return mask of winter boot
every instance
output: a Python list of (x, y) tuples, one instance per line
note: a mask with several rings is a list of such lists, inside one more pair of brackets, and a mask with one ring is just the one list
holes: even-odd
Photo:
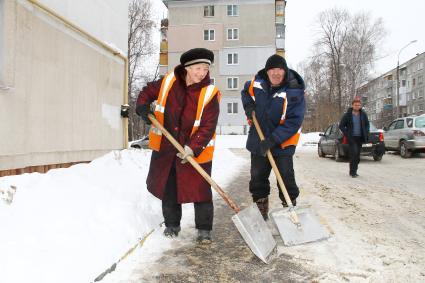
[(211, 244), (212, 241), (211, 232), (210, 230), (205, 230), (199, 229), (198, 231), (198, 235), (196, 240), (198, 244)]
[(166, 227), (163, 233), (165, 234), (163, 235), (169, 238), (177, 237), (179, 232), (181, 231), (181, 227), (179, 226), (175, 226), (177, 227), (169, 226), (171, 227)]
[(265, 220), (269, 219), (268, 218), (268, 214), (269, 204), (268, 197), (264, 197), (266, 198), (261, 198), (255, 201), (260, 212), (264, 219)]
[[(285, 208), (289, 207), (288, 206), (287, 202), (285, 201), (287, 200), (283, 200), (282, 202), (282, 206)], [(291, 199), (291, 201), (294, 207), (295, 205), (296, 207), (296, 199)]]

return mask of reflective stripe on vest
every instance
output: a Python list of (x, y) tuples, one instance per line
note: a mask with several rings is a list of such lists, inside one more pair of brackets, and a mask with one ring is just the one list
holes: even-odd
[[(164, 126), (164, 115), (165, 107), (168, 95), (175, 80), (175, 76), (173, 72), (165, 75), (162, 83), (160, 91), (159, 96), (155, 103), (155, 115), (159, 122)], [(218, 89), (212, 85), (208, 85), (210, 86), (203, 87), (200, 94), (197, 107), (197, 111), (193, 127), (191, 132), (191, 136), (196, 132), (200, 125), (204, 108), (214, 97), (215, 95), (219, 94)], [(214, 131), (213, 138), (209, 142), (199, 156), (194, 158), (198, 163), (205, 163), (211, 161), (212, 159), (215, 146), (215, 139), (216, 135)], [(162, 137), (162, 133), (152, 125), (149, 134), (149, 147), (155, 151), (159, 151)], [(220, 97), (217, 98), (220, 100)]]
[[(291, 145), (297, 145), (301, 134), (301, 126), (298, 131), (292, 136), (288, 139), (281, 143), (281, 148), (284, 148)], [(283, 103), (282, 112), (279, 124), (282, 125), (285, 123), (286, 114), (287, 108), (287, 101), (286, 92), (282, 92), (277, 94), (274, 96), (282, 97), (283, 99)], [(255, 81), (255, 78), (251, 80), (251, 82), (250, 86), (248, 90), (248, 91), (252, 99), (255, 101), (254, 87), (256, 88), (263, 89), (260, 82)]]

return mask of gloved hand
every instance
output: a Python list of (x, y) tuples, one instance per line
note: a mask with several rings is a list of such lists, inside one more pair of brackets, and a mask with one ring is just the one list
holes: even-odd
[(153, 114), (153, 113), (150, 109), (150, 105), (148, 104), (143, 104), (138, 106), (137, 105), (136, 112), (146, 123), (146, 124), (150, 125), (152, 124), (148, 116), (148, 114)]
[(245, 113), (248, 119), (250, 120), (254, 119), (252, 117), (252, 113), (255, 109), (255, 102), (252, 102), (248, 104), (245, 107)]
[(267, 151), (272, 148), (272, 147), (276, 145), (276, 143), (273, 137), (268, 137), (260, 142), (259, 147), (260, 153), (262, 156), (266, 156)]
[(176, 154), (177, 156), (178, 157), (182, 159), (181, 163), (184, 164), (188, 162), (187, 158), (188, 156), (192, 156), (193, 158), (194, 154), (193, 151), (189, 146), (185, 145), (184, 148), (185, 152), (184, 154), (180, 153), (180, 152)]

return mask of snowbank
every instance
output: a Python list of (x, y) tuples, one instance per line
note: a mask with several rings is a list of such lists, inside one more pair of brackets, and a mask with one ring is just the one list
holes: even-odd
[[(0, 178), (0, 189), (16, 186), (16, 191), (12, 203), (8, 204), (0, 198), (0, 282), (44, 282), (91, 282), (120, 258), (134, 245), (162, 222), (161, 202), (147, 192), (145, 182), (149, 167), (151, 150), (139, 150), (129, 149), (121, 151), (114, 151), (87, 164), (79, 164), (66, 169), (54, 169), (45, 174), (34, 173)], [(232, 147), (244, 147), (247, 136), (219, 136), (214, 159), (213, 179), (224, 188), (238, 170), (243, 161), (232, 154), (227, 148)], [(193, 204), (183, 205), (184, 224), (193, 222)]]

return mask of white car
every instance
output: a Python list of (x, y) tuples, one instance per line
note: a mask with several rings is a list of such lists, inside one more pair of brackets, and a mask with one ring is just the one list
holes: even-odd
[(384, 127), (385, 149), (388, 150), (399, 151), (402, 158), (409, 158), (413, 153), (418, 152), (425, 152), (425, 115), (421, 115), (419, 116), (411, 116), (407, 117), (399, 118), (391, 122), (388, 127)]
[(140, 149), (149, 149), (149, 137), (147, 134), (140, 139), (133, 141), (132, 141), (129, 143), (130, 147)]

